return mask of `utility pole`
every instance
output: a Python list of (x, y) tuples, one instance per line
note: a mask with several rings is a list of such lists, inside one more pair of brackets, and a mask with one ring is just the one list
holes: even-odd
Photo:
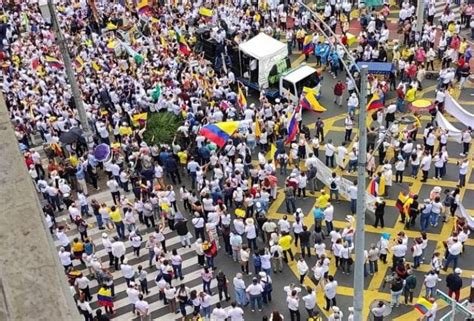
[(366, 148), (367, 144), (366, 112), (367, 104), (367, 83), (368, 65), (363, 65), (360, 70), (361, 83), (359, 100), (360, 104), (359, 113), (359, 146), (357, 180), (357, 204), (356, 213), (355, 250), (354, 294), (353, 302), (354, 310), (354, 321), (363, 321), (364, 293), (364, 266), (365, 234), (364, 230), (365, 224), (366, 202), (366, 180), (365, 182), (367, 152)]
[(56, 38), (63, 60), (68, 81), (71, 87), (72, 94), (75, 107), (78, 113), (79, 118), (83, 131), (86, 142), (89, 149), (93, 149), (93, 134), (89, 125), (86, 113), (79, 88), (77, 84), (73, 68), (71, 62), (70, 54), (68, 49), (63, 35), (60, 28), (57, 17), (55, 7), (52, 0), (48, 0), (47, 2), (53, 28)]
[(417, 0), (417, 11), (416, 9), (417, 15), (416, 26), (416, 30), (420, 35), (420, 40), (421, 38), (421, 33), (423, 29), (424, 19), (424, 1), (422, 0)]

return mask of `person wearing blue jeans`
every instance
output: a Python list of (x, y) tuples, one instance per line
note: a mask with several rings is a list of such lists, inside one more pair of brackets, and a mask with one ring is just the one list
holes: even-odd
[(233, 280), (233, 284), (234, 288), (236, 301), (239, 306), (245, 306), (248, 304), (248, 300), (246, 292), (245, 284), (242, 278), (242, 274), (241, 273), (237, 273)]
[(351, 213), (354, 214), (356, 213), (357, 209), (357, 180), (353, 180), (353, 185), (349, 187), (348, 191), (350, 196), (350, 205)]
[(428, 228), (430, 219), (432, 206), (429, 202), (429, 200), (425, 200), (424, 208), (423, 206), (421, 211), (420, 218), (420, 227), (422, 232), (425, 232), (427, 229)]
[(201, 292), (199, 296), (200, 296), (200, 300), (201, 304), (200, 309), (200, 313), (202, 317), (208, 320), (210, 319), (211, 313), (210, 297), (207, 293)]
[(255, 312), (256, 307), (258, 306), (259, 311), (262, 311), (262, 295), (264, 291), (264, 290), (261, 284), (259, 283), (257, 278), (253, 278), (252, 283), (252, 284), (247, 287), (246, 291), (248, 295), (252, 312)]
[(357, 210), (357, 199), (351, 199), (350, 202), (351, 213), (355, 214)]
[[(444, 269), (446, 272), (451, 262), (453, 262), (453, 270), (457, 268), (458, 264), (458, 260), (459, 254), (453, 254), (451, 248), (448, 248), (448, 255), (447, 255), (444, 267)], [(462, 249), (462, 244), (459, 241), (458, 243), (461, 244), (461, 246), (460, 248)], [(456, 247), (457, 249), (457, 246)]]

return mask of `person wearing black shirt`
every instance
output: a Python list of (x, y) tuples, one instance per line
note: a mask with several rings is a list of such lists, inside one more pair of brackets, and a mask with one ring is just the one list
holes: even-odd
[(304, 225), (303, 227), (303, 231), (299, 234), (300, 242), (302, 257), (305, 258), (305, 248), (307, 251), (308, 257), (311, 257), (310, 244), (310, 242), (311, 232), (308, 231), (308, 227)]
[(416, 219), (419, 213), (419, 208), (418, 195), (414, 195), (413, 197), (413, 201), (410, 205), (409, 210), (409, 215), (410, 217), (406, 224), (407, 229), (408, 228), (414, 226), (415, 224)]
[(378, 198), (375, 204), (375, 220), (374, 227), (377, 228), (379, 223), (380, 223), (381, 228), (384, 228), (384, 220), (385, 206), (386, 204), (382, 199)]

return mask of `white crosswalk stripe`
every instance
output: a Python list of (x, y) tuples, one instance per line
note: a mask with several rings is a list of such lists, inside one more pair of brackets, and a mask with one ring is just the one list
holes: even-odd
[[(437, 0), (435, 4), (436, 11), (435, 12), (435, 19), (439, 19), (442, 15), (445, 9), (446, 5), (446, 1)], [(457, 5), (453, 3), (451, 3), (450, 8), (451, 12), (452, 10), (456, 19), (456, 20), (460, 20), (460, 6)]]
[[(147, 249), (144, 248), (144, 244), (152, 230), (138, 223), (138, 227), (142, 235), (143, 239), (142, 248), (139, 257), (136, 257), (128, 240), (124, 240), (127, 251), (125, 256), (132, 267), (137, 270), (138, 265), (142, 265), (144, 269), (148, 272), (147, 280), (150, 294), (144, 298), (150, 305), (151, 316), (153, 320), (181, 320), (181, 314), (170, 313), (169, 307), (163, 304), (159, 297), (155, 280), (157, 273), (155, 266), (149, 267), (149, 257)], [(197, 263), (197, 258), (195, 254), (194, 248), (182, 247), (179, 236), (167, 227), (164, 231), (169, 257), (172, 249), (177, 249), (183, 260), (182, 268), (184, 280), (173, 280), (173, 285), (176, 286), (184, 283), (192, 290), (202, 291), (201, 268)], [(115, 314), (113, 320), (134, 320), (137, 318), (132, 313), (132, 307), (126, 293), (127, 286), (121, 271), (112, 271), (115, 289), (114, 306)], [(88, 217), (87, 222), (92, 226), (88, 230), (88, 237), (94, 241), (96, 255), (101, 261), (107, 268), (109, 260), (108, 255), (101, 242), (101, 236), (104, 230), (99, 230), (97, 226), (95, 217)], [(96, 294), (99, 288), (96, 279), (90, 280), (90, 291), (93, 298), (90, 303), (93, 309), (99, 308)], [(104, 202), (110, 205), (112, 204), (110, 193), (106, 190), (92, 196), (100, 202)], [(213, 305), (219, 301), (216, 279), (211, 281), (211, 288), (213, 292), (211, 299)], [(88, 273), (87, 268), (77, 260), (73, 260), (73, 265), (86, 276)], [(74, 226), (70, 225), (72, 229), (66, 232), (70, 239), (79, 236)], [(66, 213), (56, 219), (60, 225), (65, 220), (69, 220)], [(117, 235), (115, 231), (105, 231), (111, 236)], [(187, 307), (187, 314), (192, 313), (192, 307)], [(54, 240), (55, 244), (59, 249), (60, 245), (58, 240)], [(228, 307), (228, 303), (222, 301), (222, 305)]]

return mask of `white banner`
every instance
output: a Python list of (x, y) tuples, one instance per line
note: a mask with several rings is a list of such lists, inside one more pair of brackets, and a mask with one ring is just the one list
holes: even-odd
[[(316, 177), (324, 184), (329, 187), (331, 181), (333, 170), (328, 167), (320, 160), (316, 158), (316, 163), (317, 173)], [(350, 201), (349, 188), (354, 184), (346, 178), (340, 176), (339, 195)], [(366, 191), (366, 207), (370, 212), (374, 212), (374, 206), (376, 198), (372, 195)]]
[(462, 204), (460, 204), (459, 203), (458, 208), (461, 214), (466, 220), (470, 229), (473, 230), (474, 230), (474, 218), (470, 215), (469, 214)]
[(446, 93), (446, 95), (444, 107), (446, 111), (465, 125), (468, 126), (472, 126), (474, 123), (474, 114), (472, 114), (463, 109), (461, 105), (457, 102), (454, 99), (450, 94)]
[(449, 137), (453, 137), (458, 143), (461, 143), (462, 135), (462, 131), (458, 129), (453, 125), (438, 111), (436, 117), (436, 121), (439, 127), (443, 129), (448, 131), (448, 135)]

